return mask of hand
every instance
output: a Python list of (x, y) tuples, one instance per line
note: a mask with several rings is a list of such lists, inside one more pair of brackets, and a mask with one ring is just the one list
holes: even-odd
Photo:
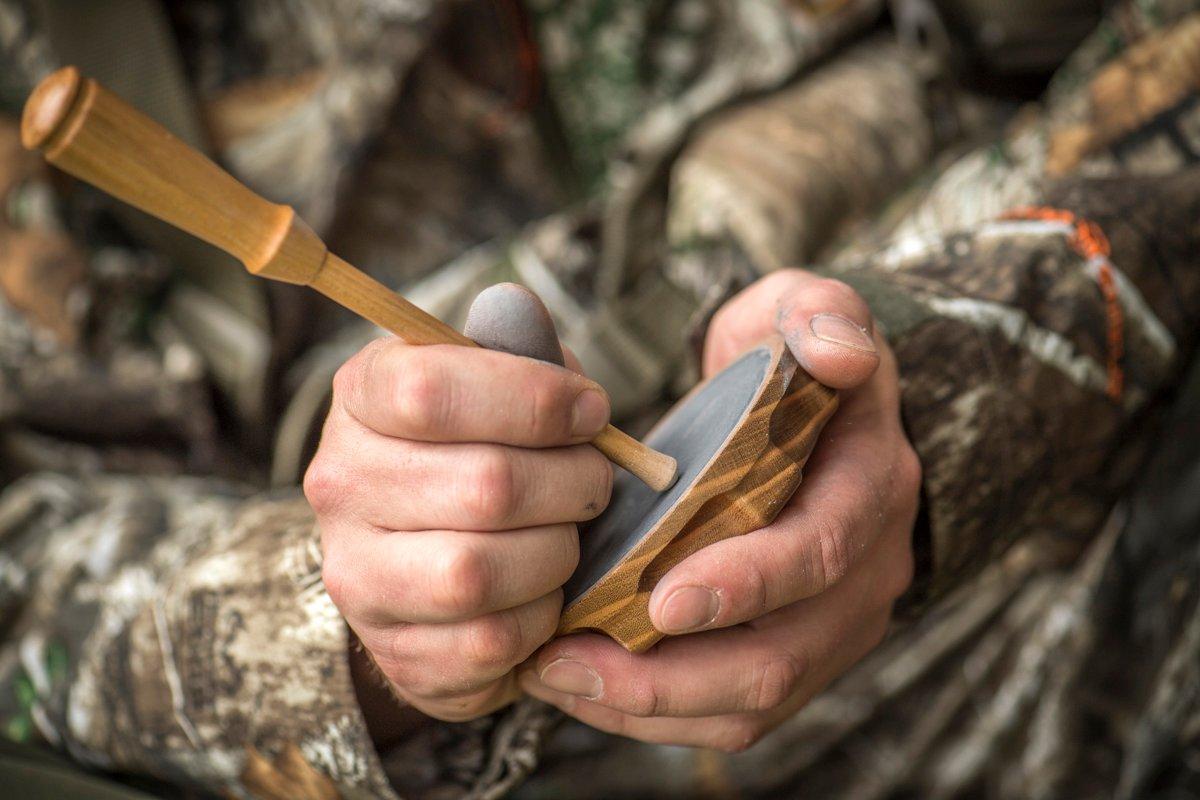
[(524, 689), (593, 727), (645, 741), (737, 751), (749, 746), (793, 713), (882, 640), (895, 602), (912, 578), (911, 533), (918, 505), (920, 465), (900, 426), (897, 366), (883, 339), (875, 334), (867, 306), (849, 287), (796, 269), (771, 274), (735, 297), (714, 318), (706, 345), (704, 372), (710, 375), (778, 327), (803, 368), (827, 385), (840, 389), (841, 407), (828, 424), (806, 468), (804, 483), (773, 524), (760, 530), (711, 545), (681, 562), (659, 581), (650, 598), (651, 621), (665, 634), (691, 634), (665, 640), (644, 654), (630, 654), (608, 638), (588, 633), (550, 642), (521, 673)]
[(318, 451), (306, 475), (303, 487), (320, 525), (325, 588), (399, 698), (428, 715), (447, 720), (465, 720), (491, 712), (519, 695), (513, 669), (550, 638), (560, 617), (563, 585), (579, 561), (576, 523), (597, 516), (607, 504), (613, 479), (609, 462), (587, 442), (609, 422), (609, 401), (600, 386), (573, 371), (542, 362), (476, 348), (449, 346), (411, 347), (391, 338), (370, 344), (338, 370), (332, 404)]

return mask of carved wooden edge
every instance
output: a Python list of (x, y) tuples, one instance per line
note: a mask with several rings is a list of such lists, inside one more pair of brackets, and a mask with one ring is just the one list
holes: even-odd
[[(652, 626), (648, 611), (649, 597), (658, 580), (677, 563), (708, 544), (754, 531), (772, 522), (800, 485), (802, 470), (823, 427), (837, 409), (837, 393), (814, 380), (800, 368), (781, 338), (775, 336), (760, 345), (770, 348), (771, 358), (767, 375), (743, 417), (693, 485), (631, 551), (622, 560), (562, 612), (557, 636), (591, 629), (605, 633), (633, 652), (645, 651), (664, 636)], [(680, 405), (702, 388), (700, 384)]]

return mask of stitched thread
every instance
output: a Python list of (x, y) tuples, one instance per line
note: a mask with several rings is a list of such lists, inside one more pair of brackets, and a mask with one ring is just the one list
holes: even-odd
[(1024, 206), (1012, 209), (1001, 216), (1002, 220), (1035, 220), (1059, 222), (1068, 225), (1073, 229), (1068, 243), (1075, 252), (1096, 266), (1096, 279), (1104, 302), (1107, 327), (1107, 374), (1106, 395), (1115, 402), (1120, 401), (1124, 385), (1124, 375), (1121, 365), (1124, 355), (1124, 318), (1110, 261), (1111, 247), (1108, 238), (1095, 222), (1080, 218), (1070, 211), (1048, 207)]

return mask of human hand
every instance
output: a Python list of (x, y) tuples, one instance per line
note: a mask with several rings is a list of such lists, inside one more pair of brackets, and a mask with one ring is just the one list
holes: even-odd
[(576, 372), (535, 360), (477, 348), (442, 345), (413, 347), (391, 338), (372, 343), (345, 364), (335, 376), (332, 405), (317, 453), (305, 476), (304, 490), (320, 524), (325, 588), (398, 697), (429, 716), (463, 721), (491, 712), (519, 695), (513, 669), (552, 636), (561, 613), (562, 585), (575, 569), (579, 555), (576, 523), (597, 516), (608, 503), (612, 480), (610, 464), (587, 442), (609, 422), (609, 402), (601, 387)]
[(827, 425), (807, 465), (804, 484), (774, 522), (761, 530), (710, 545), (676, 565), (655, 587), (648, 605), (654, 626), (666, 634), (692, 634), (665, 639), (645, 654), (631, 654), (606, 637), (585, 633), (551, 641), (521, 673), (522, 688), (598, 729), (646, 741), (738, 751), (756, 742), (872, 649), (884, 636), (895, 599), (909, 586), (912, 575), (911, 533), (918, 506), (921, 466), (900, 425), (897, 363), (883, 339), (875, 334), (867, 305), (848, 286), (799, 270), (784, 270), (764, 278), (731, 300), (714, 318), (706, 344), (704, 372), (711, 375), (777, 328), (800, 363), (816, 379), (840, 391), (840, 408)]

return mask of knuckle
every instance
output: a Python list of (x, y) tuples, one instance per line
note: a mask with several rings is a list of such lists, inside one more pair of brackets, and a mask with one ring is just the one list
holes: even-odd
[(513, 614), (495, 614), (475, 621), (467, 627), (464, 648), (468, 661), (477, 667), (487, 670), (506, 670), (523, 659), (523, 634), (519, 619)]
[(783, 654), (772, 658), (755, 671), (748, 699), (747, 711), (771, 711), (786, 702), (797, 690), (804, 671), (799, 659), (789, 654)]
[(360, 634), (360, 640), (383, 675), (395, 686), (414, 691), (423, 691), (427, 677), (416, 666), (411, 656), (412, 643), (409, 634), (412, 629), (410, 625), (402, 624), (379, 629), (370, 634)]
[(846, 525), (839, 520), (832, 520), (824, 523), (818, 531), (818, 545), (814, 569), (816, 578), (815, 583), (818, 593), (826, 590), (840, 581), (850, 569), (852, 558), (848, 545), (848, 531)]
[(744, 590), (749, 606), (745, 615), (748, 619), (754, 619), (774, 610), (778, 604), (775, 599), (777, 593), (772, 590), (772, 583), (762, 565), (758, 560), (750, 560), (747, 564), (747, 578)]
[(434, 586), (430, 596), (433, 604), (444, 613), (460, 617), (472, 616), (485, 606), (490, 599), (492, 574), (491, 562), (485, 553), (473, 546), (455, 543), (446, 545), (440, 554), (433, 575)]
[(516, 470), (511, 458), (502, 448), (490, 447), (481, 449), (466, 472), (467, 489), (461, 499), (465, 510), (475, 522), (492, 526), (503, 526), (516, 515), (519, 503), (516, 482)]
[(308, 502), (318, 517), (327, 515), (336, 509), (347, 493), (348, 487), (345, 470), (328, 455), (318, 452), (307, 468), (303, 480), (303, 492)]
[[(564, 531), (563, 544), (565, 554), (564, 561), (564, 570), (565, 574), (559, 586), (566, 583), (579, 567), (581, 559), (581, 548), (578, 530), (578, 526), (573, 523), (569, 523)], [(562, 600), (560, 597), (560, 606)]]
[(443, 432), (450, 415), (450, 394), (447, 387), (443, 370), (438, 359), (429, 357), (421, 352), (421, 348), (411, 348), (402, 351), (393, 388), (394, 408), (403, 427), (414, 436), (431, 437)]
[(724, 304), (716, 310), (711, 319), (709, 325), (709, 332), (723, 330), (728, 325), (728, 320), (736, 315), (735, 309), (737, 304), (729, 302)]
[(652, 682), (645, 682), (635, 688), (631, 695), (628, 707), (624, 710), (631, 716), (641, 718), (671, 716), (671, 704), (666, 692)]
[[(773, 298), (777, 300), (795, 292), (804, 284), (808, 276), (804, 270), (794, 267), (787, 267), (775, 270), (760, 278), (753, 284), (750, 290), (759, 291), (766, 297)], [(728, 308), (730, 304), (726, 303), (722, 308)]]
[(806, 270), (796, 267), (784, 267), (769, 273), (759, 280), (765, 285), (780, 289), (789, 289), (801, 282), (810, 274)]

